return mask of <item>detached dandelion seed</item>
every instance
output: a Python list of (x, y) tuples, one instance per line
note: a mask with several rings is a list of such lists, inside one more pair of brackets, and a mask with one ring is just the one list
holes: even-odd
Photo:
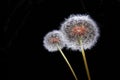
[(68, 50), (69, 48), (73, 50), (78, 50), (82, 52), (83, 59), (84, 61), (85, 67), (87, 74), (89, 80), (91, 80), (91, 79), (88, 67), (87, 62), (85, 55), (84, 48), (85, 50), (87, 49), (91, 49), (95, 44), (96, 43), (99, 36), (99, 30), (97, 26), (97, 25), (93, 19), (91, 19), (89, 15), (71, 15), (69, 18), (64, 21), (61, 25), (61, 31), (62, 31), (66, 38), (67, 43), (66, 43)]
[(65, 40), (62, 32), (57, 30), (56, 30), (49, 32), (44, 38), (43, 44), (44, 42), (44, 47), (50, 52), (58, 51), (59, 49), (59, 51), (66, 62), (70, 69), (75, 79), (75, 80), (79, 80), (78, 79), (73, 69), (68, 60), (64, 54), (62, 50), (62, 49), (65, 45), (64, 39)]

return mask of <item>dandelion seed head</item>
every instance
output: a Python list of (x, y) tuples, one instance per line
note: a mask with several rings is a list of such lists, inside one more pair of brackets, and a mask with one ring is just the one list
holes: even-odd
[(95, 21), (88, 15), (72, 15), (64, 21), (61, 25), (61, 30), (65, 36), (67, 41), (66, 45), (68, 46), (66, 47), (73, 49), (73, 50), (77, 50), (80, 49), (80, 46), (78, 42), (79, 39), (82, 39), (82, 41), (84, 49), (91, 49), (92, 45), (93, 47), (97, 41), (97, 40), (99, 36), (99, 30)]
[(55, 45), (59, 45), (59, 46), (61, 49), (65, 46), (63, 33), (62, 32), (57, 30), (54, 30), (45, 35), (43, 43), (44, 46), (49, 52), (53, 52), (58, 50), (57, 46)]

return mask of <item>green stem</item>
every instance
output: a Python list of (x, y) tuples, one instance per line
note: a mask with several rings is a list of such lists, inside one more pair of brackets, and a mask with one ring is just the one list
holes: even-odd
[(79, 80), (78, 79), (73, 69), (68, 60), (64, 54), (58, 44), (57, 47), (63, 57), (70, 69), (75, 79), (75, 80)]

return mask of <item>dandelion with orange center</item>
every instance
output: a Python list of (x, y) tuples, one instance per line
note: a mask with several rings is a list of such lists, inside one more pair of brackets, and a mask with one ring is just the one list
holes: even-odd
[(68, 49), (71, 48), (69, 49), (76, 50), (80, 50), (81, 52), (80, 46), (78, 42), (78, 38), (81, 38), (84, 50), (85, 49), (91, 49), (95, 44), (96, 43), (99, 36), (99, 30), (96, 23), (94, 23), (96, 22), (92, 20), (94, 19), (91, 19), (89, 15), (71, 15), (69, 18), (64, 21), (61, 25), (61, 30), (65, 36), (66, 37), (66, 41), (68, 41), (66, 44)]
[(78, 50), (82, 52), (82, 54), (85, 66), (86, 71), (88, 78), (88, 80), (91, 80), (90, 73), (88, 68), (87, 61), (85, 55), (84, 49), (91, 49), (95, 44), (96, 43), (99, 36), (99, 30), (95, 22), (95, 21), (92, 20), (89, 15), (71, 15), (69, 18), (64, 21), (61, 25), (61, 30), (65, 36), (66, 38), (67, 44), (66, 42), (67, 48), (69, 48), (73, 50)]
[(57, 51), (59, 50), (62, 56), (66, 62), (70, 69), (75, 79), (75, 80), (79, 80), (78, 79), (73, 69), (68, 60), (64, 54), (62, 50), (62, 49), (65, 45), (65, 41), (63, 40), (65, 40), (62, 32), (55, 30), (50, 32), (44, 37), (44, 39), (43, 44), (44, 42), (44, 46), (48, 51), (52, 52)]

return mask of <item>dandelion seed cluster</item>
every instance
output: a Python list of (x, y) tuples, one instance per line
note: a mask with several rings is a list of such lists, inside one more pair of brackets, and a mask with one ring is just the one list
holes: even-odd
[(69, 18), (64, 21), (61, 25), (61, 30), (65, 36), (67, 41), (69, 42), (66, 43), (67, 47), (67, 48), (71, 48), (73, 50), (80, 50), (80, 46), (78, 41), (81, 39), (83, 44), (84, 49), (91, 49), (92, 46), (96, 43), (99, 36), (99, 31), (97, 25), (93, 19), (89, 17), (91, 16), (88, 15), (71, 15)]
[(59, 46), (61, 49), (65, 46), (64, 37), (62, 32), (57, 30), (54, 30), (52, 31), (47, 34), (46, 35), (44, 38), (44, 42), (43, 40), (44, 46), (48, 51), (53, 52), (58, 50), (57, 46), (55, 45), (59, 45)]

